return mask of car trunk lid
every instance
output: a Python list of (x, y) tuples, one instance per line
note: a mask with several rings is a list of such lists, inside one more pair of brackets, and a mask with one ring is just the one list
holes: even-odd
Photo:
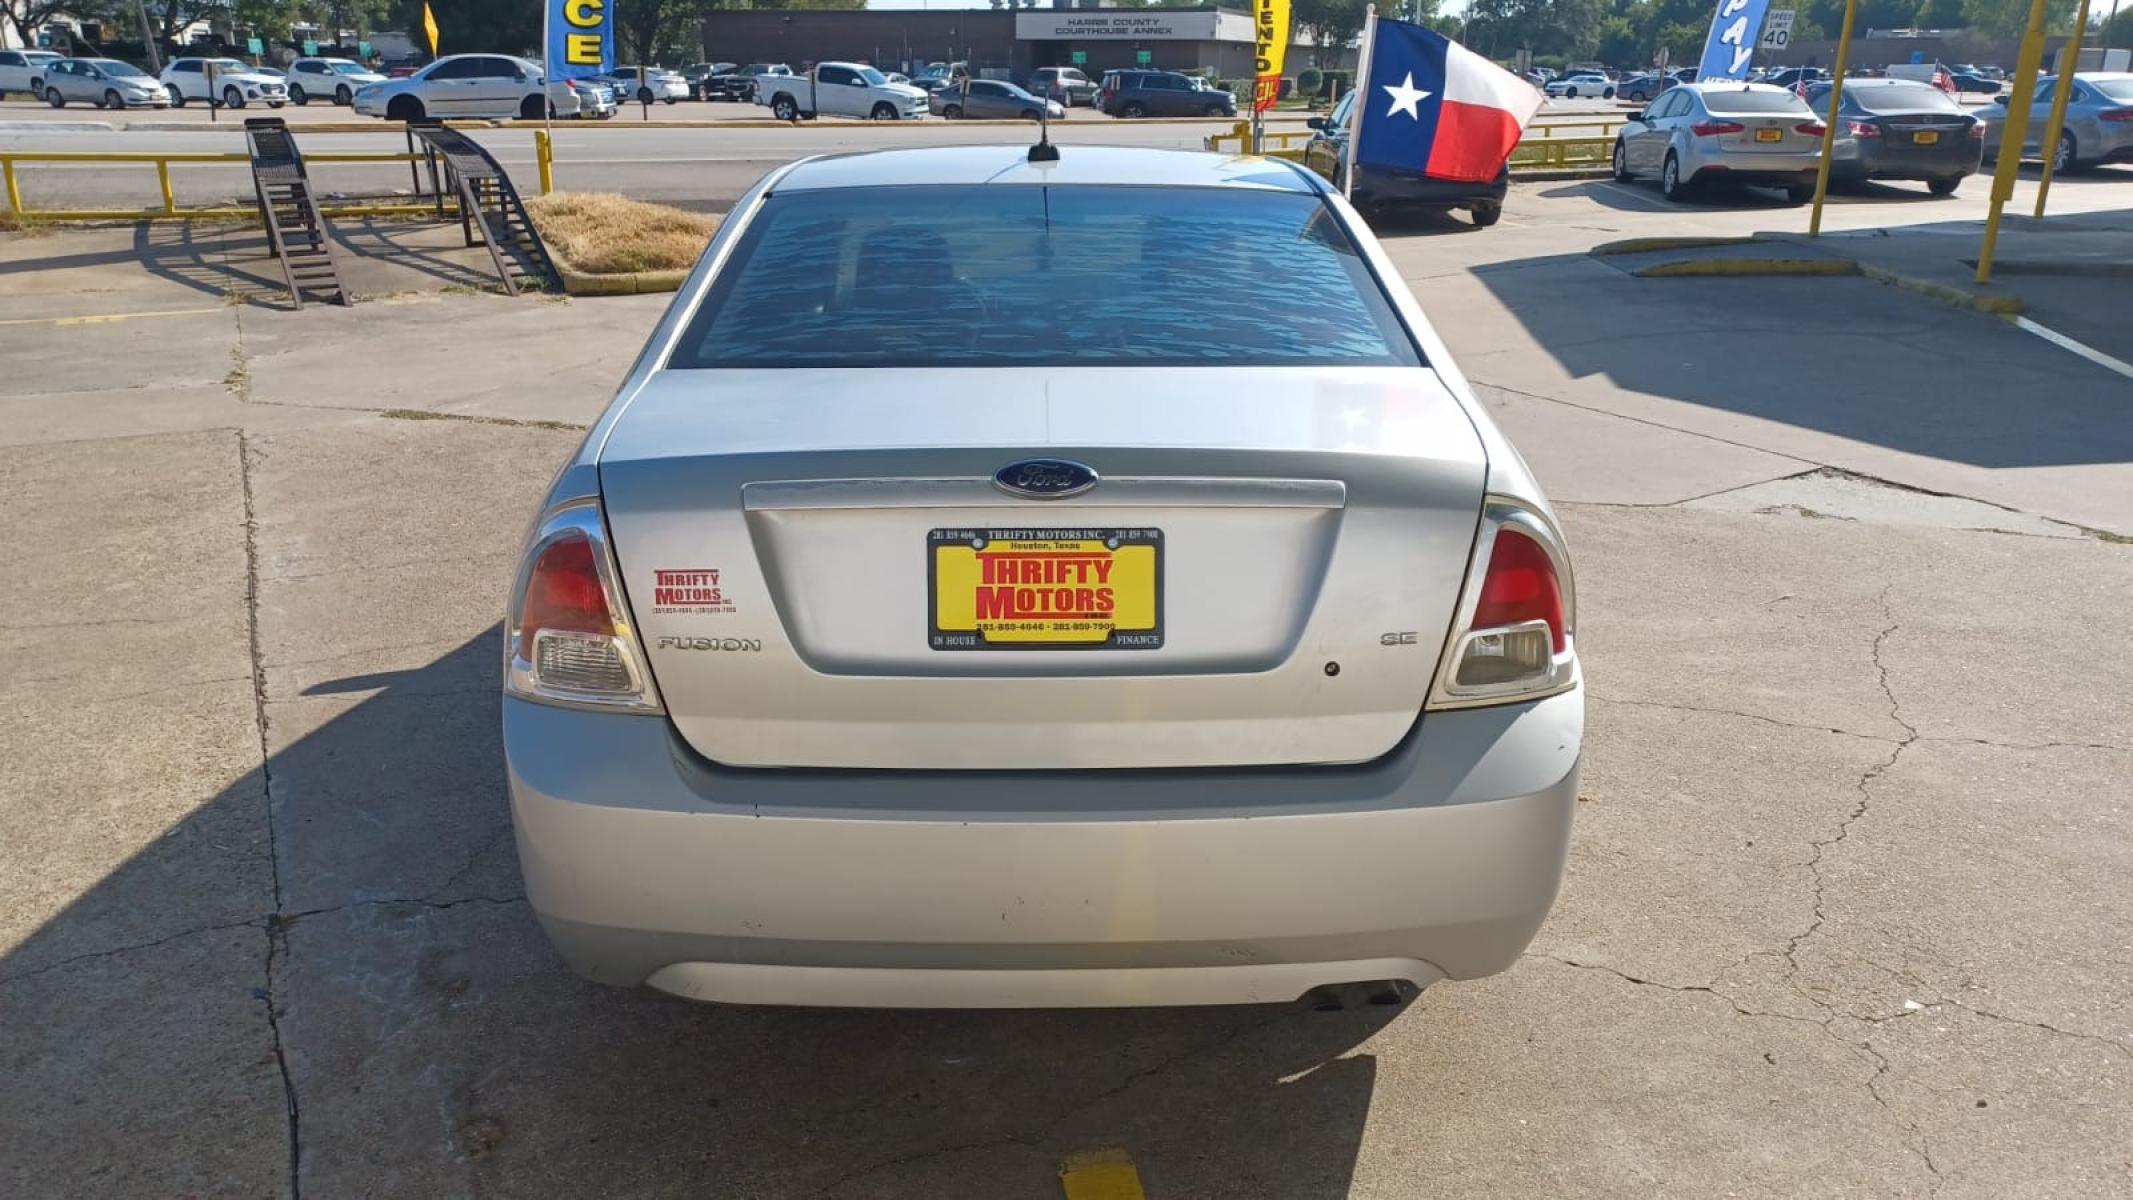
[[(1034, 368), (1005, 370), (662, 371), (618, 417), (601, 452), (602, 494), (626, 593), (671, 721), (697, 752), (732, 766), (1043, 769), (1348, 762), (1372, 759), (1394, 747), (1417, 720), (1463, 581), (1483, 492), (1486, 462), (1472, 424), (1432, 371), (1413, 368)], [(1104, 476), (1092, 490), (1057, 500), (1019, 499), (994, 485), (996, 470), (1032, 457), (1083, 462)]]

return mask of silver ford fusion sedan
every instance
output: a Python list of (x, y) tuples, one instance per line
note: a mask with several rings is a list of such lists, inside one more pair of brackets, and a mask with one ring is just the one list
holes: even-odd
[(530, 903), (564, 959), (590, 979), (717, 1002), (864, 1006), (1060, 1006), (1287, 1002), (1322, 986), (1477, 977), (1506, 969), (1533, 937), (1559, 889), (1574, 806), (1583, 726), (1571, 567), (1552, 511), (1364, 225), (1316, 176), (1281, 161), (1138, 149), (1065, 146), (1053, 162), (1014, 147), (969, 146), (812, 158), (772, 173), (738, 204), (663, 318), (614, 400), (554, 482), (529, 537), (506, 619), (504, 739), (518, 843)]

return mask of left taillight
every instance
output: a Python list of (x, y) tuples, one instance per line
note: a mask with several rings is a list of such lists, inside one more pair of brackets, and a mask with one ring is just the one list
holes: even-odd
[(529, 699), (559, 705), (651, 713), (662, 710), (619, 588), (599, 506), (590, 500), (558, 507), (543, 517), (524, 552), (506, 618), (506, 692)]
[(1435, 710), (1527, 701), (1567, 690), (1576, 685), (1574, 590), (1568, 559), (1559, 533), (1540, 511), (1507, 497), (1491, 496), (1485, 503), (1470, 569), (1428, 706)]

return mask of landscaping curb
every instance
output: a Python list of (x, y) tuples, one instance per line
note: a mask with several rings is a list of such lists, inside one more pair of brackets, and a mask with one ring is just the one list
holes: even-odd
[(562, 280), (565, 294), (576, 296), (609, 296), (666, 293), (677, 291), (691, 269), (679, 269), (618, 274), (589, 274), (576, 271), (557, 261), (556, 268)]
[[(1916, 293), (1949, 306), (1988, 315), (2013, 316), (2025, 311), (2020, 299), (2011, 295), (1976, 291), (1953, 284), (1917, 277), (1847, 257), (1827, 258), (1737, 258), (1683, 259), (1632, 269), (1630, 275), (1646, 278), (1701, 278), (1770, 276), (1821, 277), (1842, 276), (1861, 277)], [(1810, 247), (1841, 255), (1841, 244), (1827, 239), (1807, 239), (1785, 234), (1759, 234), (1745, 237), (1660, 237), (1627, 239), (1594, 247), (1588, 252), (1595, 257), (1753, 245)]]
[(1696, 249), (1753, 244), (1763, 239), (1752, 236), (1707, 236), (1639, 237), (1601, 244), (1590, 249), (1588, 253), (1594, 256), (1610, 256), (1659, 251)]
[(1655, 264), (1630, 271), (1633, 276), (1647, 278), (1786, 276), (1856, 276), (1862, 274), (1861, 265), (1848, 259), (1691, 259)]
[(2001, 294), (1983, 294), (1956, 286), (1904, 275), (1872, 264), (1856, 264), (1864, 277), (1926, 296), (1948, 305), (1981, 313), (2006, 316), (2020, 315), (2025, 309), (2018, 297)]

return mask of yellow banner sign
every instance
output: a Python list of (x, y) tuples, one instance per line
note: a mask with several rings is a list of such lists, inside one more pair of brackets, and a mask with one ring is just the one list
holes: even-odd
[(1278, 99), (1286, 49), (1290, 38), (1290, 0), (1253, 0), (1256, 31), (1255, 84), (1253, 106), (1256, 111), (1264, 111), (1271, 108)]

